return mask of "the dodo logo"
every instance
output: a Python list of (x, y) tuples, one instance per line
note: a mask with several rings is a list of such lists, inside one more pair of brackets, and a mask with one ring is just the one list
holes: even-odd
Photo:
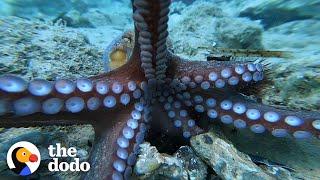
[(40, 153), (36, 146), (33, 144), (29, 142), (23, 141), (19, 142), (18, 142), (11, 146), (7, 154), (7, 163), (10, 169), (14, 171), (15, 173), (20, 175), (22, 176), (26, 176), (31, 174), (37, 170), (40, 164), (41, 158)]

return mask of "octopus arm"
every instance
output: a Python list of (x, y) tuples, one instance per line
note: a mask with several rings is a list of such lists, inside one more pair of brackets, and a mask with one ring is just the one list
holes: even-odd
[(90, 171), (83, 175), (83, 179), (127, 179), (131, 176), (132, 168), (135, 163), (139, 148), (139, 144), (143, 143), (147, 127), (144, 122), (143, 114), (143, 107), (142, 103), (137, 103), (125, 109), (115, 111), (99, 121), (100, 123), (95, 127), (96, 133), (96, 138), (93, 147), (91, 151), (89, 160), (90, 160), (91, 167)]
[(263, 133), (267, 130), (270, 131), (273, 136), (278, 137), (284, 137), (290, 134), (299, 139), (311, 137), (312, 135), (316, 136), (320, 135), (320, 112), (301, 111), (287, 110), (273, 107), (248, 100), (241, 96), (231, 96), (225, 93), (214, 91), (216, 92), (206, 93), (202, 92), (190, 97), (189, 100), (184, 101), (190, 101), (195, 109), (198, 113), (205, 113), (211, 122), (218, 119), (225, 124), (233, 124), (236, 128), (241, 129), (247, 127), (256, 134)]
[(251, 87), (263, 80), (263, 70), (261, 64), (246, 63), (238, 62), (198, 61), (192, 61), (184, 60), (176, 56), (172, 55), (169, 57), (171, 65), (169, 71), (169, 75), (177, 80), (185, 86), (185, 89), (194, 89), (196, 88), (204, 90), (215, 89), (241, 89)]
[(159, 99), (160, 103), (159, 105), (161, 110), (162, 110), (163, 114), (161, 119), (160, 122), (162, 122), (166, 119), (170, 124), (166, 129), (168, 130), (177, 132), (181, 134), (184, 138), (188, 138), (190, 137), (204, 132), (201, 128), (197, 126), (196, 122), (198, 121), (196, 120), (191, 117), (189, 112), (190, 108), (189, 108), (181, 101), (177, 98), (172, 96), (168, 96), (168, 97), (161, 96)]
[[(318, 112), (296, 110), (290, 110), (282, 108), (277, 108), (270, 106), (246, 100), (242, 98), (236, 97), (230, 99), (233, 105), (232, 112), (233, 119), (242, 119), (253, 132), (258, 133), (262, 133), (265, 129), (271, 132), (272, 135), (276, 137), (284, 137), (290, 134), (294, 137), (298, 139), (302, 139), (311, 137), (313, 135), (319, 138), (320, 132), (320, 113)], [(236, 112), (243, 108), (247, 109), (244, 114), (240, 114)], [(229, 111), (221, 111), (222, 114)]]
[[(141, 88), (142, 83), (141, 76), (130, 68), (135, 63), (128, 63), (122, 67), (108, 73), (90, 78), (67, 79), (59, 79), (53, 82), (42, 79), (35, 79), (28, 82), (18, 76), (12, 75), (4, 75), (0, 76), (0, 117), (7, 116), (11, 117), (22, 116), (27, 116), (39, 113), (48, 115), (49, 119), (57, 119), (56, 117), (63, 113), (79, 114), (97, 111), (106, 111), (111, 110), (117, 107), (125, 107), (142, 96), (143, 92)], [(126, 77), (130, 76), (137, 75), (129, 79)], [(27, 119), (32, 119), (32, 115), (31, 117)]]

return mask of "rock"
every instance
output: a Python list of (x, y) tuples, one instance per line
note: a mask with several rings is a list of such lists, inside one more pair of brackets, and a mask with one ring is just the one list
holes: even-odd
[(125, 1), (126, 2), (110, 2), (110, 4), (109, 4), (95, 8), (90, 8), (86, 13), (82, 14), (81, 15), (82, 18), (87, 20), (95, 27), (107, 26), (111, 26), (115, 29), (118, 29), (122, 31), (130, 29), (132, 29), (133, 25), (133, 22), (131, 18), (132, 15), (131, 4), (129, 6), (129, 3)]
[[(264, 48), (268, 50), (276, 50), (289, 51), (290, 56), (285, 59), (273, 58), (269, 58), (263, 61), (264, 64), (270, 64), (266, 67), (268, 74), (269, 84), (263, 87), (261, 92), (256, 96), (261, 98), (263, 103), (275, 106), (285, 107), (291, 109), (301, 109), (318, 111), (320, 107), (320, 83), (319, 79), (320, 75), (318, 70), (320, 67), (319, 61), (320, 57), (319, 35), (320, 20), (311, 19), (307, 20), (299, 20), (289, 22), (270, 28), (262, 33), (262, 43)], [(290, 138), (285, 138), (281, 139), (272, 137), (269, 133), (265, 133), (259, 136), (248, 131), (240, 131), (233, 136), (232, 141), (239, 150), (246, 153), (259, 155), (271, 160), (294, 168), (297, 171), (289, 173), (280, 169), (272, 169), (266, 168), (265, 170), (272, 174), (277, 175), (277, 179), (288, 179), (292, 178), (297, 179), (301, 178), (314, 179), (319, 179), (319, 147), (319, 141), (314, 139), (307, 141), (300, 141)], [(229, 133), (234, 135), (232, 128)], [(282, 175), (287, 178), (281, 178)], [(227, 135), (229, 139), (231, 135)]]
[[(292, 179), (320, 179), (320, 151), (319, 153), (320, 145), (320, 141), (316, 138), (312, 138), (308, 140), (297, 140), (292, 137), (282, 138), (278, 138), (274, 137), (268, 132), (258, 135), (254, 133), (250, 132), (250, 129), (246, 129), (234, 131), (234, 129), (230, 127), (223, 127), (223, 133), (233, 144), (238, 150), (244, 153), (252, 155), (261, 157), (269, 161), (275, 162), (279, 164), (282, 164), (289, 168), (295, 171), (290, 172)], [(264, 165), (263, 169), (275, 175), (276, 175), (277, 179), (289, 179), (288, 171), (284, 170), (279, 166), (274, 169), (270, 167), (265, 167)], [(284, 176), (283, 175), (288, 177), (286, 178), (280, 178)]]
[[(173, 41), (173, 48), (175, 53), (187, 59), (196, 60), (206, 60), (207, 55), (210, 54), (210, 49), (214, 47), (233, 48), (263, 49), (270, 50), (290, 51), (292, 56), (288, 59), (270, 58), (263, 61), (268, 72), (269, 85), (263, 87), (257, 96), (261, 98), (264, 104), (282, 106), (286, 106), (292, 109), (319, 110), (320, 106), (319, 71), (318, 73), (320, 55), (319, 36), (320, 21), (316, 18), (305, 20), (290, 20), (290, 22), (281, 22), (281, 25), (271, 27), (265, 31), (259, 21), (252, 21), (245, 18), (239, 18), (238, 15), (246, 9), (255, 7), (270, 8), (269, 5), (273, 7), (285, 7), (293, 9), (301, 10), (310, 8), (309, 12), (303, 11), (308, 16), (313, 13), (314, 18), (318, 14), (311, 6), (317, 7), (316, 1), (246, 1), (241, 1), (235, 0), (230, 2), (224, 1), (207, 2), (199, 1), (194, 3), (193, 5), (183, 9), (180, 14), (176, 13), (171, 14), (169, 24), (170, 32), (170, 36)], [(202, 15), (202, 10), (208, 13)], [(270, 20), (274, 21), (274, 16)], [(270, 17), (274, 15), (269, 13)]]
[(248, 7), (240, 13), (240, 16), (245, 17), (249, 17), (254, 20), (261, 20), (266, 29), (288, 22), (299, 20), (315, 18), (320, 18), (319, 14), (316, 10), (320, 8), (320, 2), (316, 0), (311, 0), (307, 1), (301, 0), (279, 0), (275, 1), (262, 1), (254, 5), (255, 6)]
[(289, 171), (285, 169), (280, 167), (270, 166), (266, 166), (264, 167), (260, 167), (270, 174), (274, 175), (276, 178), (276, 179), (280, 180), (284, 179), (288, 180), (292, 180), (294, 179)]
[[(316, 50), (320, 47), (319, 43), (320, 37), (320, 32), (316, 30), (320, 28), (320, 20), (308, 19), (310, 20), (299, 20), (290, 22), (271, 28), (264, 32), (263, 44), (264, 44), (266, 48), (271, 49), (276, 49), (286, 51), (291, 51), (301, 49), (308, 50), (308, 51), (312, 50)], [(299, 53), (298, 51), (293, 53)]]
[(200, 158), (196, 156), (195, 152), (188, 146), (183, 146), (178, 149), (178, 151), (173, 155), (178, 158), (182, 164), (182, 165), (187, 172), (190, 180), (203, 179), (206, 177), (207, 173), (207, 166)]
[(272, 175), (268, 174), (252, 162), (250, 158), (246, 155), (237, 150), (231, 143), (224, 140), (212, 133), (206, 133), (191, 138), (191, 146), (199, 157), (203, 160), (223, 179), (229, 180), (234, 179), (275, 179)]
[(319, 58), (320, 60), (320, 46), (318, 42), (320, 41), (320, 34), (318, 30), (320, 27), (320, 20), (302, 20), (300, 21), (295, 21), (283, 24), (279, 26), (271, 28), (264, 33), (263, 44), (268, 49), (274, 49), (286, 51), (289, 51), (292, 56), (287, 59), (278, 59), (274, 58), (268, 59), (264, 62), (270, 64), (269, 69), (271, 70), (270, 77), (272, 84), (264, 89), (261, 94), (264, 103), (269, 104), (284, 105), (294, 109), (318, 110), (320, 107), (320, 72), (316, 70), (320, 68)]
[[(320, 53), (319, 49), (320, 35), (318, 30), (320, 27), (320, 23), (317, 11), (313, 9), (319, 6), (317, 1), (286, 1), (282, 0), (278, 1), (244, 1), (234, 0), (232, 1), (219, 1), (211, 2), (197, 1), (191, 6), (184, 8), (180, 14), (176, 13), (170, 15), (169, 27), (170, 29), (170, 36), (173, 41), (174, 52), (179, 55), (187, 59), (196, 60), (206, 60), (207, 55), (209, 55), (212, 47), (233, 48), (240, 48), (272, 50), (289, 51), (291, 55), (288, 59), (268, 58), (263, 61), (265, 68), (268, 72), (268, 78), (270, 83), (262, 88), (257, 97), (261, 98), (264, 104), (280, 106), (286, 106), (291, 109), (320, 110), (320, 93), (319, 66)], [(289, 10), (295, 9), (307, 16), (311, 16), (315, 18), (304, 20), (297, 20), (293, 19), (288, 22), (281, 21), (280, 25), (274, 25), (265, 30), (262, 27), (261, 21), (253, 21), (246, 18), (238, 18), (239, 14), (249, 8), (262, 9), (270, 9), (276, 7)], [(274, 14), (268, 13), (272, 17), (268, 18), (276, 23)], [(253, 60), (256, 58), (242, 58), (245, 60)], [(202, 10), (208, 13), (202, 14)], [(293, 17), (288, 15), (284, 17)]]
[(216, 35), (218, 39), (219, 40), (217, 45), (220, 47), (238, 49), (263, 49), (262, 42), (262, 34), (263, 30), (261, 25), (259, 23), (251, 21), (245, 18), (218, 18), (216, 24), (215, 31), (216, 29)]
[(94, 25), (86, 18), (82, 16), (81, 15), (79, 11), (75, 10), (72, 10), (67, 13), (63, 13), (58, 16), (58, 17), (53, 20), (53, 23), (57, 23), (59, 21), (63, 21), (64, 24), (68, 27), (72, 27), (77, 28), (81, 27), (90, 28), (94, 28)]
[[(193, 5), (186, 8), (181, 12), (181, 16), (175, 13), (170, 16), (169, 27), (169, 35), (172, 42), (175, 54), (179, 55), (186, 58), (196, 60), (205, 60), (207, 51), (205, 49), (208, 47), (212, 47), (212, 43), (214, 45), (217, 39), (214, 35), (215, 17), (223, 17), (224, 15), (221, 9), (210, 3), (201, 1), (193, 3)], [(204, 34), (206, 34), (206, 38), (202, 38)], [(213, 28), (207, 28), (211, 26)], [(201, 9), (201, 11), (198, 10)]]
[(176, 14), (181, 15), (182, 11), (187, 7), (187, 5), (181, 1), (173, 1), (170, 6), (170, 14), (173, 15), (171, 14)]
[(128, 29), (133, 27), (132, 14), (131, 1), (117, 2), (111, 1), (112, 5), (110, 4), (107, 9), (103, 8), (101, 8), (102, 10), (105, 9), (103, 12), (111, 19), (111, 23), (107, 25), (111, 26), (118, 27), (116, 28)]
[(18, 74), (26, 79), (39, 78), (43, 78), (49, 80), (55, 80), (56, 78), (67, 77), (79, 77), (95, 75), (103, 71), (103, 66), (102, 57), (103, 49), (99, 49), (88, 41), (88, 38), (82, 34), (72, 29), (61, 26), (48, 25), (38, 22), (33, 22), (19, 18), (13, 17), (8, 17), (6, 18), (0, 18), (0, 29), (2, 33), (0, 35), (3, 39), (0, 43), (0, 64), (1, 74), (7, 73)]
[(140, 153), (136, 164), (134, 169), (137, 174), (144, 174), (149, 173), (157, 169), (164, 160), (164, 158), (158, 156), (160, 156), (160, 155), (157, 150), (156, 147), (152, 146), (148, 143), (144, 143), (140, 145)]
[(207, 175), (207, 168), (205, 164), (196, 156), (191, 148), (187, 146), (182, 147), (172, 156), (165, 154), (161, 154), (157, 151), (156, 147), (150, 146), (150, 143), (145, 143), (139, 146), (141, 147), (140, 154), (134, 169), (135, 173), (139, 176), (139, 179), (157, 179), (161, 178), (170, 179), (182, 179), (189, 180), (187, 179), (196, 180), (204, 179)]
[(109, 16), (102, 12), (98, 9), (89, 9), (89, 11), (83, 14), (82, 17), (86, 19), (95, 27), (104, 26), (108, 25), (112, 23), (112, 19)]
[(89, 7), (87, 11), (83, 13), (81, 13), (81, 18), (88, 20), (94, 27), (109, 26), (113, 26), (113, 28), (117, 29), (126, 30), (131, 29), (133, 26), (132, 16), (131, 1), (125, 0), (123, 1), (87, 1), (85, 2), (89, 4)]
[[(177, 159), (166, 154), (161, 154), (157, 151), (156, 147), (152, 146), (151, 147), (149, 143), (145, 143), (139, 146), (141, 147), (140, 152), (140, 153), (136, 164), (134, 170), (134, 171), (137, 175), (142, 176), (141, 179), (151, 179), (155, 178), (160, 175), (163, 175), (167, 177), (165, 178), (179, 178), (185, 179), (187, 176), (186, 172), (183, 171), (183, 167), (181, 162)], [(166, 170), (166, 173), (162, 172)]]
[(52, 140), (52, 137), (49, 136), (49, 134), (42, 134), (41, 129), (39, 128), (13, 128), (9, 130), (2, 130), (1, 134), (0, 135), (0, 143), (1, 141), (0, 148), (0, 152), (2, 153), (6, 153), (13, 144), (20, 141), (28, 141), (38, 145), (48, 143), (48, 141)]
[(261, 49), (263, 48), (261, 43), (262, 27), (256, 22), (251, 21), (245, 18), (232, 17), (225, 12), (214, 3), (208, 2), (200, 1), (198, 2), (194, 2), (193, 5), (182, 10), (181, 15), (175, 13), (170, 15), (169, 27), (170, 37), (172, 40), (175, 53), (188, 59), (197, 60), (206, 60), (208, 53), (214, 46), (230, 48), (248, 48)]

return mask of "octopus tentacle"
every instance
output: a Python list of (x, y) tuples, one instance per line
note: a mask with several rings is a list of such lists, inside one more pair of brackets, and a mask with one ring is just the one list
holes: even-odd
[(137, 76), (138, 79), (127, 79), (125, 78), (120, 80), (116, 77), (118, 73), (122, 73), (122, 75), (127, 76), (130, 71), (126, 72), (127, 67), (105, 74), (102, 79), (100, 76), (88, 78), (81, 78), (73, 80), (67, 79), (59, 79), (54, 82), (47, 81), (42, 79), (37, 79), (27, 82), (21, 78), (13, 75), (2, 75), (0, 78), (0, 115), (11, 113), (16, 116), (25, 116), (40, 112), (48, 115), (52, 115), (64, 112), (78, 113), (84, 111), (93, 111), (105, 109), (110, 109), (119, 106), (124, 107), (140, 98), (143, 94), (143, 89), (146, 83), (141, 77)]
[(89, 172), (83, 176), (84, 179), (128, 179), (131, 175), (133, 166), (135, 163), (139, 149), (139, 144), (143, 143), (147, 128), (144, 117), (144, 103), (138, 102), (131, 105), (127, 108), (113, 113), (110, 118), (107, 119), (108, 123), (99, 124), (100, 127), (105, 126), (101, 129), (96, 129), (96, 138), (95, 147), (90, 155), (91, 168)]
[[(209, 120), (219, 119), (223, 124), (232, 124), (239, 129), (249, 127), (251, 131), (258, 134), (269, 130), (274, 137), (285, 137), (291, 133), (297, 139), (307, 138), (314, 135), (319, 137), (320, 133), (319, 121), (320, 117), (320, 113), (316, 112), (291, 111), (283, 109), (279, 109), (269, 106), (253, 102), (251, 102), (240, 96), (232, 96), (217, 92), (213, 93), (202, 93), (193, 96), (193, 100), (190, 101), (196, 112), (206, 114)], [(188, 98), (192, 100), (192, 97)]]
[[(263, 79), (263, 75), (262, 66), (259, 64), (254, 64), (250, 63), (246, 64), (224, 63), (200, 62), (185, 62), (176, 57), (175, 58), (175, 72), (174, 77), (180, 80), (180, 89), (185, 90), (189, 90), (180, 96), (185, 105), (194, 107), (194, 110), (199, 113), (204, 113), (205, 109), (207, 112), (207, 116), (212, 119), (218, 118), (223, 122), (221, 123), (229, 124), (233, 123), (238, 128), (249, 126), (252, 131), (256, 133), (263, 133), (267, 128), (275, 137), (285, 136), (290, 132), (297, 138), (306, 138), (312, 135), (319, 136), (319, 113), (311, 112), (305, 113), (301, 111), (297, 113), (292, 111), (281, 110), (264, 105), (255, 104), (243, 99), (238, 102), (234, 102), (230, 100), (230, 92), (221, 89), (228, 83), (223, 83), (220, 87), (219, 78), (224, 82), (228, 82), (229, 86), (247, 86), (251, 83), (255, 84)], [(237, 83), (231, 83), (234, 76), (238, 80)], [(273, 123), (271, 118), (276, 118)], [(187, 92), (192, 92), (193, 96), (192, 96)], [(233, 93), (234, 97), (237, 93)]]
[(168, 27), (167, 23), (168, 21), (169, 6), (171, 1), (169, 0), (154, 0), (150, 1), (144, 0), (137, 0), (133, 2), (134, 10), (133, 14), (133, 18), (135, 22), (136, 35), (137, 35), (136, 41), (139, 46), (139, 54), (141, 62), (141, 66), (143, 70), (148, 81), (154, 84), (157, 82), (160, 83), (164, 83), (165, 76), (167, 65), (167, 48), (166, 44), (168, 33), (167, 29)]
[[(229, 98), (233, 106), (231, 116), (235, 116), (240, 119), (244, 120), (248, 126), (253, 132), (258, 133), (263, 133), (265, 129), (269, 130), (273, 136), (278, 137), (284, 137), (291, 133), (295, 138), (299, 139), (308, 138), (312, 135), (319, 136), (320, 132), (319, 124), (320, 114), (319, 112), (295, 111), (291, 110), (279, 109), (265, 105), (247, 101), (243, 99), (238, 97)], [(245, 113), (242, 114), (238, 113), (243, 111), (243, 109), (246, 109)]]
[(189, 89), (194, 89), (196, 88), (204, 90), (213, 89), (211, 88), (220, 89), (224, 88), (231, 89), (236, 89), (236, 87), (246, 87), (255, 85), (263, 80), (263, 69), (261, 64), (247, 63), (225, 62), (195, 61), (191, 61), (183, 60), (178, 57), (172, 57), (172, 70), (174, 78), (179, 80), (182, 83)]
[(188, 108), (177, 98), (173, 96), (161, 96), (160, 98), (159, 96), (159, 101), (162, 107), (163, 111), (165, 111), (170, 119), (172, 124), (174, 125), (174, 127), (178, 129), (181, 128), (183, 137), (185, 138), (189, 138), (192, 136), (202, 133), (203, 131), (201, 128), (196, 125), (196, 121), (198, 121), (190, 117), (189, 113), (188, 112)]

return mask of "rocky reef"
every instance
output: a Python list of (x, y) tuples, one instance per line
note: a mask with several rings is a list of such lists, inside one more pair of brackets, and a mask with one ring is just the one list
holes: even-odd
[(1, 41), (0, 58), (1, 56), (0, 69), (2, 74), (9, 73), (22, 75), (25, 79), (38, 78), (42, 78), (50, 80), (63, 77), (78, 77), (96, 74), (103, 71), (101, 57), (103, 51), (91, 44), (86, 36), (73, 29), (66, 28), (61, 25), (46, 24), (39, 22), (34, 22), (15, 17), (2, 17), (0, 20), (1, 25), (0, 28), (1, 32), (0, 37)]
[(141, 144), (141, 153), (137, 162), (135, 166), (135, 172), (140, 179), (159, 179), (163, 178), (168, 179), (201, 179), (207, 176), (207, 167), (205, 163), (201, 160), (189, 146), (183, 146), (178, 149), (176, 153), (171, 156), (167, 154), (162, 154), (158, 152), (156, 148), (148, 143)]
[(175, 9), (181, 9), (172, 12), (171, 18), (169, 22), (170, 37), (173, 41), (175, 54), (195, 60), (206, 60), (208, 54), (213, 47), (237, 48), (244, 49), (264, 49), (261, 41), (263, 29), (261, 25), (257, 22), (251, 21), (246, 18), (234, 17), (228, 14), (221, 8), (214, 3), (205, 1), (196, 1), (189, 7), (182, 6), (181, 3), (173, 3), (172, 6)]
[(205, 177), (212, 179), (259, 179), (263, 180), (272, 179), (294, 179), (289, 170), (279, 166), (262, 163), (258, 165), (252, 162), (251, 158), (247, 155), (237, 150), (235, 146), (222, 135), (218, 128), (214, 131), (199, 135), (192, 138), (191, 137), (190, 146), (182, 146), (171, 156), (167, 154), (158, 152), (156, 148), (148, 143), (141, 144), (141, 153), (135, 167), (135, 171), (139, 179), (178, 179), (189, 180), (206, 179)]
[[(191, 6), (187, 7), (179, 2), (172, 4), (173, 10), (169, 24), (170, 33), (173, 43), (175, 53), (187, 58), (197, 60), (205, 60), (213, 47), (226, 48), (255, 49), (274, 50), (288, 51), (290, 55), (288, 58), (279, 58), (255, 59), (262, 60), (264, 64), (268, 65), (270, 84), (260, 92), (259, 96), (262, 96), (262, 101), (267, 104), (282, 106), (286, 106), (293, 108), (311, 110), (319, 110), (320, 106), (319, 87), (320, 89), (319, 75), (319, 45), (320, 35), (318, 30), (320, 21), (316, 12), (312, 9), (319, 6), (319, 1), (309, 1), (306, 3), (303, 1), (242, 1), (238, 0), (226, 1), (195, 1)], [(302, 15), (309, 17), (302, 19), (289, 13), (280, 16), (292, 18), (284, 21), (278, 20), (280, 15), (273, 13), (264, 12), (265, 9), (283, 9), (292, 12), (299, 11)], [(245, 14), (249, 10), (255, 12), (262, 14), (268, 14), (268, 17), (251, 18), (253, 16)], [(268, 20), (276, 20), (277, 24), (266, 28), (264, 22)]]

